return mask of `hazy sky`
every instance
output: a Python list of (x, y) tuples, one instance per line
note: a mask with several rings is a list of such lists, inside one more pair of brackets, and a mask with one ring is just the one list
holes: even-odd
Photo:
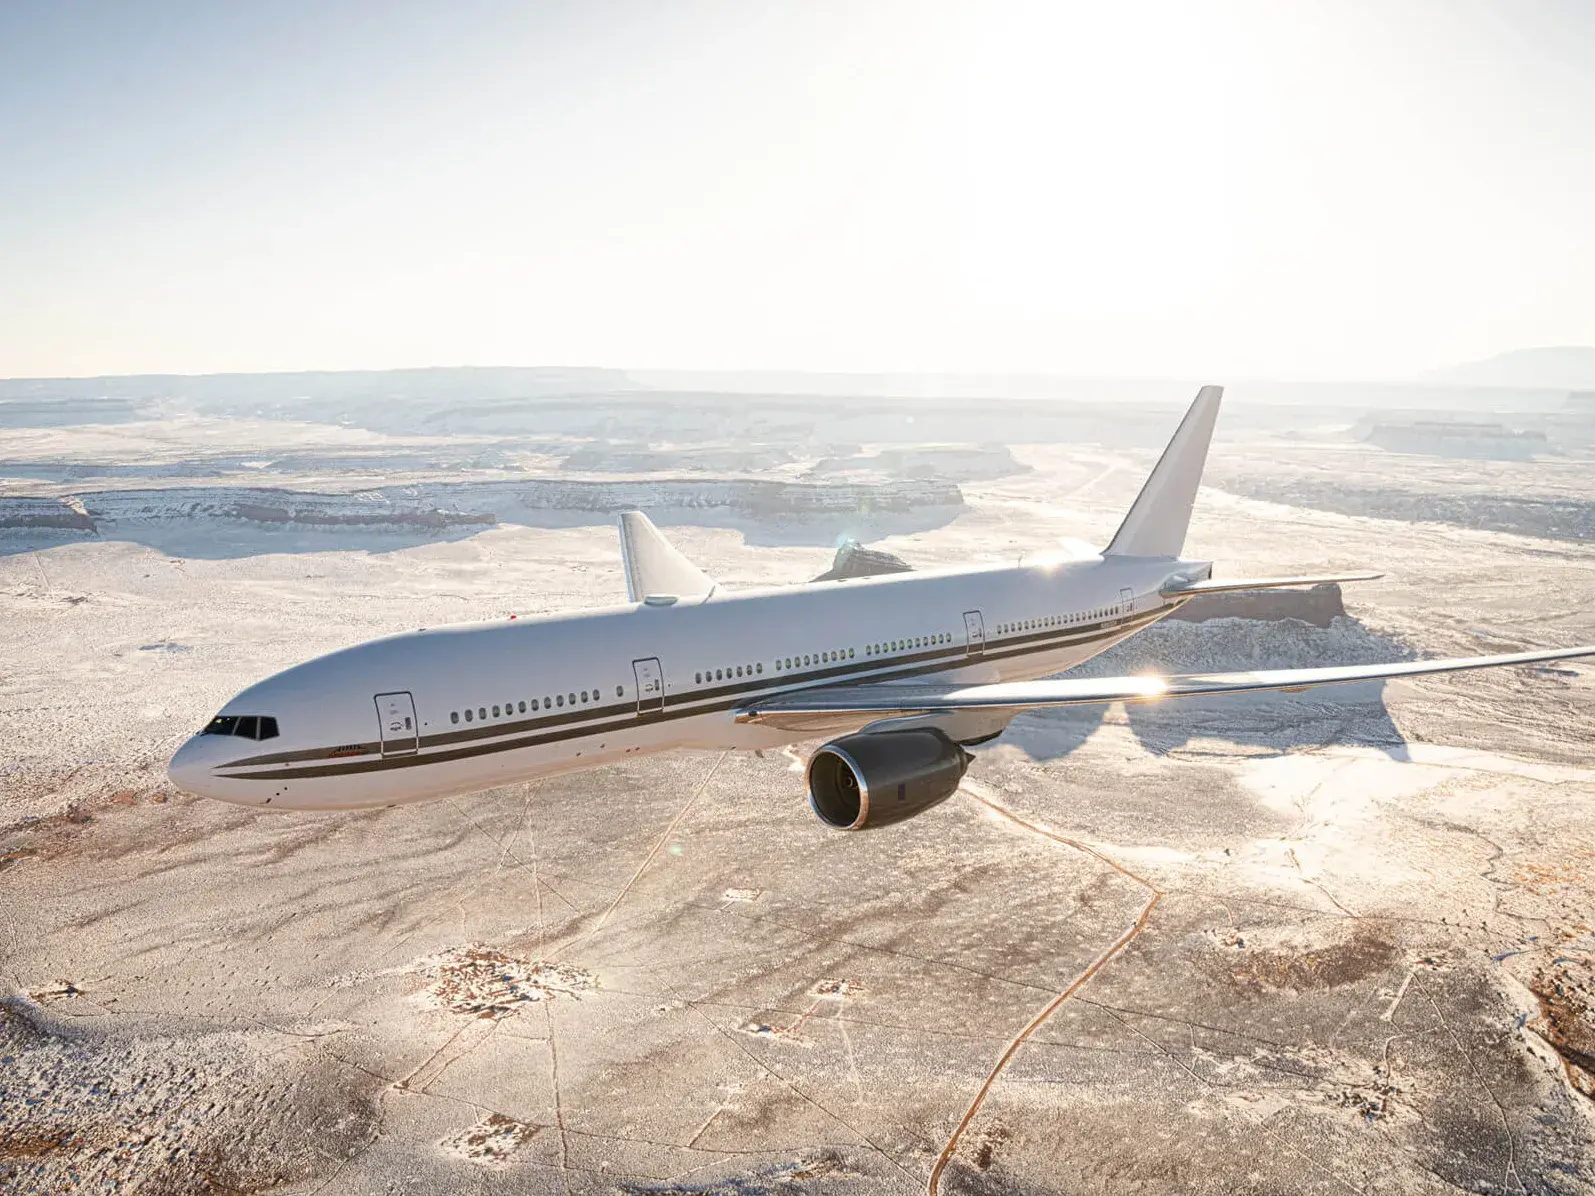
[(1529, 345), (1595, 343), (1595, 3), (1584, 0), (1168, 0), (1162, 3), (686, 2), (73, 3), (0, 2), (0, 376), (477, 364), (1046, 372), (1229, 377), (1386, 377)]

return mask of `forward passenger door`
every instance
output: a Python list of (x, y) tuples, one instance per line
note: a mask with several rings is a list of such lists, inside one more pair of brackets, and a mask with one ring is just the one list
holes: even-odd
[(412, 695), (408, 692), (396, 692), (375, 695), (375, 701), (379, 718), (379, 730), (382, 756), (414, 754), (418, 749), (418, 727)]

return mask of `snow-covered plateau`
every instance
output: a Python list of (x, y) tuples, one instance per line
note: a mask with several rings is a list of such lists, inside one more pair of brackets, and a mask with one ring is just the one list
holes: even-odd
[(848, 513), (902, 514), (924, 510), (956, 511), (964, 506), (961, 491), (952, 483), (928, 480), (871, 483), (766, 481), (751, 479), (669, 479), (623, 480), (531, 479), (497, 482), (412, 484), (330, 493), (282, 488), (218, 486), (87, 491), (58, 497), (0, 496), (0, 529), (63, 529), (94, 533), (107, 526), (130, 522), (235, 521), (260, 525), (424, 529), (490, 526), (502, 522), (524, 522), (528, 514), (560, 513), (609, 514), (634, 508), (660, 512), (724, 512), (755, 520), (795, 520)]

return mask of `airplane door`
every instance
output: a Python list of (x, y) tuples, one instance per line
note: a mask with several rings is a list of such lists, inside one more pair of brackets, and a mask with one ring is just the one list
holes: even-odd
[(1121, 614), (1127, 616), (1133, 613), (1134, 609), (1134, 594), (1133, 589), (1126, 587), (1120, 589), (1121, 600), (1120, 602)]
[(375, 695), (375, 701), (378, 713), (382, 756), (414, 754), (418, 749), (418, 726), (412, 696), (408, 691)]
[(637, 690), (638, 715), (661, 712), (663, 708), (664, 696), (664, 689), (660, 664), (657, 658), (634, 660), (633, 664)]
[(985, 643), (985, 637), (982, 614), (979, 610), (965, 612), (963, 617), (966, 625), (966, 656), (977, 657), (983, 654)]

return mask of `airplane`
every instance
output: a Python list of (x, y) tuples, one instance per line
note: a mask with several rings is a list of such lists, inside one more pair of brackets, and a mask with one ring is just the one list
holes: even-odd
[(1203, 386), (1109, 545), (1100, 553), (736, 591), (724, 590), (674, 548), (641, 511), (619, 516), (628, 602), (604, 608), (428, 629), (373, 640), (299, 664), (242, 691), (174, 754), (168, 776), (180, 790), (241, 805), (298, 811), (383, 807), (460, 795), (675, 749), (770, 749), (822, 737), (806, 768), (812, 811), (830, 827), (853, 830), (884, 826), (924, 811), (953, 794), (973, 758), (966, 748), (998, 737), (1020, 711), (1273, 691), (1595, 656), (1594, 646), (1450, 659), (1189, 676), (1056, 677), (1205, 594), (1374, 579), (1373, 573), (1217, 581), (1210, 563), (1181, 556), (1223, 389)]

